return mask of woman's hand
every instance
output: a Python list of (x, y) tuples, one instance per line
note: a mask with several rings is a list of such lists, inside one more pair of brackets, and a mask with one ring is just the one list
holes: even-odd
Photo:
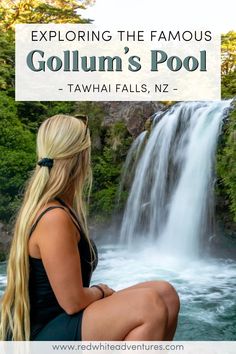
[(108, 285), (102, 283), (98, 283), (100, 284), (96, 284), (100, 287), (101, 287), (104, 292), (104, 297), (107, 297), (111, 295), (115, 292), (115, 290), (109, 287), (108, 286)]

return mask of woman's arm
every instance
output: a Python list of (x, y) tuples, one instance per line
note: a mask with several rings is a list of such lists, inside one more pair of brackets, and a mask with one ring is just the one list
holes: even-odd
[[(60, 209), (54, 209), (44, 215), (44, 216), (39, 223), (35, 231), (35, 237), (46, 272), (53, 290), (58, 302), (67, 314), (72, 314), (77, 312), (86, 307), (91, 303), (102, 298), (102, 292), (96, 287), (88, 288), (83, 288), (80, 260), (80, 255), (78, 247), (78, 232), (69, 215), (64, 211)], [(113, 294), (113, 290), (102, 284), (101, 284), (106, 296)]]

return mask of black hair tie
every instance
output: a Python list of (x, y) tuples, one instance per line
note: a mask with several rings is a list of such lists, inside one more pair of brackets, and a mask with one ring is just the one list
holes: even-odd
[(41, 167), (43, 166), (44, 167), (48, 167), (49, 169), (52, 168), (53, 164), (53, 159), (49, 158), (41, 158), (43, 159), (39, 160), (37, 164)]

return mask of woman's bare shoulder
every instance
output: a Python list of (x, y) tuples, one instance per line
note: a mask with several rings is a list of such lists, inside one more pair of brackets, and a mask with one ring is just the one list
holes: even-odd
[[(38, 258), (39, 254), (39, 248), (50, 246), (51, 243), (63, 246), (68, 242), (74, 244), (79, 241), (80, 237), (79, 233), (75, 226), (67, 209), (62, 207), (58, 204), (54, 203), (48, 203), (38, 212), (35, 218), (36, 222), (43, 212), (43, 215), (38, 222), (33, 232), (29, 241), (29, 249), (31, 254), (35, 254)], [(49, 210), (50, 207), (57, 207)]]
[(37, 213), (34, 219), (33, 226), (37, 226), (36, 230), (42, 227), (49, 227), (54, 226), (52, 227), (65, 226), (65, 225), (70, 226), (72, 223), (71, 218), (67, 210), (57, 202), (49, 202), (41, 208), (40, 209)]

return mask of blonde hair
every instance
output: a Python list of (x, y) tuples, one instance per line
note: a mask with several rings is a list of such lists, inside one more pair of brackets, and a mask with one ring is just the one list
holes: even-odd
[(19, 211), (15, 224), (13, 237), (8, 259), (7, 274), (7, 285), (1, 303), (0, 340), (6, 340), (9, 330), (12, 334), (12, 340), (30, 340), (30, 306), (28, 289), (29, 271), (28, 241), (32, 225), (36, 215), (42, 207), (58, 195), (65, 192), (73, 185), (75, 189), (74, 202), (74, 207), (79, 218), (80, 224), (89, 243), (91, 254), (95, 255), (93, 248), (88, 236), (88, 231), (83, 197), (85, 186), (89, 187), (87, 191), (90, 191), (92, 180), (90, 164), (90, 146), (91, 144), (89, 131), (85, 123), (80, 119), (66, 115), (56, 115), (49, 118), (43, 122), (39, 129), (37, 137), (37, 148), (38, 160), (46, 157), (53, 159), (53, 168), (36, 166), (30, 179), (26, 189), (22, 205)]

